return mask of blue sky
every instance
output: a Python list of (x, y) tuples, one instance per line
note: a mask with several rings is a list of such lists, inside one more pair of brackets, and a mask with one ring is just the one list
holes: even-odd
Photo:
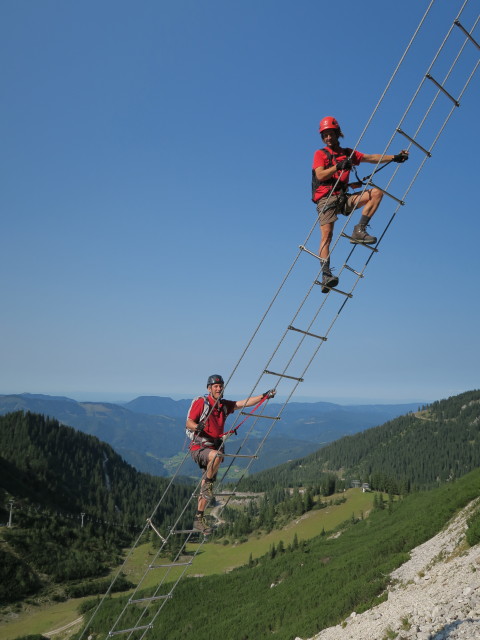
[[(209, 373), (230, 375), (258, 323), (314, 223), (314, 208), (309, 199), (311, 159), (319, 145), (318, 120), (328, 114), (339, 118), (347, 144), (354, 147), (429, 3), (425, 2), (346, 1), (334, 7), (312, 0), (294, 3), (283, 0), (132, 1), (4, 0), (0, 6), (0, 50), (4, 65), (1, 102), (2, 248), (0, 255), (2, 306), (0, 341), (0, 393), (57, 393), (80, 399), (129, 399), (141, 394), (187, 397), (202, 391)], [(341, 402), (387, 402), (430, 401), (478, 387), (479, 351), (478, 239), (480, 231), (477, 183), (479, 134), (477, 73), (456, 109), (362, 279), (294, 397)], [(436, 2), (412, 52), (357, 148), (370, 154), (383, 151), (462, 2)], [(297, 307), (297, 298), (316, 275), (316, 260), (303, 255), (293, 285), (270, 315), (265, 331), (233, 377), (228, 390), (233, 398), (247, 395)], [(448, 86), (454, 94), (469, 73), (478, 54), (472, 45), (460, 60)], [(397, 194), (409, 182), (425, 156), (413, 149), (409, 162), (399, 168)], [(379, 236), (395, 207), (385, 197), (371, 230)], [(476, 18), (475, 3), (470, 1), (461, 20), (469, 29)], [(448, 100), (427, 121), (438, 128)], [(306, 245), (315, 251), (319, 233), (316, 228)], [(396, 137), (388, 153), (406, 145)], [(391, 166), (378, 175), (386, 180), (394, 173)], [(370, 165), (361, 165), (360, 177), (369, 172)]]

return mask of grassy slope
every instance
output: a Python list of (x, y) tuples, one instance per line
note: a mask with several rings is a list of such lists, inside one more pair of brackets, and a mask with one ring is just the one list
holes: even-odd
[[(251, 554), (253, 558), (259, 557), (268, 551), (272, 544), (278, 545), (280, 539), (287, 545), (292, 542), (296, 533), (299, 540), (307, 540), (320, 534), (322, 530), (329, 531), (334, 529), (341, 523), (350, 518), (353, 512), (357, 518), (362, 511), (366, 515), (371, 507), (373, 500), (373, 494), (365, 493), (358, 489), (352, 489), (341, 495), (347, 498), (346, 503), (311, 512), (291, 523), (282, 530), (276, 530), (265, 536), (258, 537), (254, 535), (245, 543), (237, 545), (224, 545), (217, 543), (205, 543), (190, 570), (191, 574), (211, 575), (217, 573), (224, 573), (233, 568), (247, 563)], [(43, 607), (31, 607), (16, 619), (9, 622), (3, 620), (0, 629), (0, 640), (13, 640), (20, 636), (37, 633), (44, 633), (62, 627), (78, 618), (78, 605), (86, 598), (82, 598)], [(152, 553), (150, 545), (143, 545), (135, 550), (126, 567), (127, 576), (134, 582), (140, 579), (144, 572), (144, 567), (152, 561)], [(159, 572), (151, 571), (143, 586), (147, 587), (155, 584), (160, 580)], [(64, 636), (57, 635), (56, 640)], [(169, 578), (174, 579), (173, 572)]]

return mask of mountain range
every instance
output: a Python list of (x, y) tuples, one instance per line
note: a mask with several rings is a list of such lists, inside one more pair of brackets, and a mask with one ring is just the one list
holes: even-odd
[[(375, 492), (370, 514), (356, 511), (332, 536), (317, 528), (315, 536), (285, 544), (277, 537), (268, 554), (251, 556), (249, 564), (227, 572), (182, 581), (150, 634), (154, 637), (209, 639), (212, 629), (201, 616), (206, 615), (203, 594), (215, 601), (235, 602), (235, 620), (220, 618), (218, 636), (237, 639), (271, 637), (273, 629), (280, 640), (287, 640), (299, 633), (308, 638), (321, 629), (341, 622), (350, 611), (361, 612), (383, 601), (391, 571), (407, 560), (410, 550), (440, 531), (451, 516), (478, 496), (480, 460), (480, 391), (471, 391), (431, 404), (414, 413), (403, 415), (377, 427), (344, 437), (305, 458), (247, 478), (248, 491), (262, 491), (271, 498), (259, 502), (266, 514), (276, 495), (291, 498), (275, 504), (273, 525), (295, 527), (305, 520), (289, 508), (295, 506), (299, 487), (309, 488), (316, 496), (321, 475), (334, 473), (340, 478), (367, 476), (374, 491), (389, 493), (388, 499)], [(108, 586), (105, 571), (121, 562), (121, 550), (126, 548), (156, 504), (154, 525), (166, 532), (179, 513), (190, 523), (194, 513), (182, 510), (192, 495), (192, 487), (137, 472), (127, 464), (107, 444), (55, 420), (27, 411), (19, 411), (0, 417), (0, 520), (7, 522), (10, 502), (14, 504), (14, 526), (0, 529), (0, 602), (16, 607), (47, 597), (53, 602), (105, 593)], [(245, 507), (243, 514), (238, 507), (224, 514), (239, 530), (222, 539), (222, 548), (230, 546), (234, 554), (238, 544), (256, 544), (260, 536), (272, 533), (265, 522), (244, 542), (246, 515), (256, 516), (262, 510)], [(112, 608), (95, 621), (94, 633), (100, 635), (125, 605), (121, 599), (107, 598), (105, 606)], [(467, 537), (470, 546), (480, 542), (480, 513), (477, 509), (469, 519)], [(321, 501), (311, 504), (309, 510), (328, 510), (327, 494), (320, 493)], [(117, 590), (133, 589), (133, 584), (121, 582)], [(159, 544), (151, 531), (145, 537)], [(81, 614), (99, 600), (93, 598)], [(212, 559), (220, 547), (213, 545)], [(138, 594), (148, 599), (148, 590)], [(393, 481), (401, 491), (393, 490)]]
[[(154, 396), (142, 396), (123, 404), (96, 402), (79, 402), (67, 397), (23, 393), (8, 395), (0, 395), (0, 415), (19, 410), (45, 415), (56, 419), (61, 423), (95, 436), (111, 445), (123, 458), (138, 470), (160, 476), (172, 475), (187, 451), (187, 442), (185, 434), (185, 418), (191, 403), (191, 399), (175, 400), (168, 397)], [(290, 402), (283, 412), (259, 460), (255, 462), (254, 471), (267, 469), (287, 461), (303, 457), (315, 451), (322, 445), (381, 424), (393, 418), (417, 410), (419, 403), (383, 405), (341, 405), (325, 402), (303, 403)], [(246, 449), (246, 453), (255, 453), (262, 435), (254, 431)], [(187, 458), (182, 468), (183, 475), (196, 475), (196, 466)], [(282, 408), (281, 404), (269, 403), (269, 412), (276, 416)]]

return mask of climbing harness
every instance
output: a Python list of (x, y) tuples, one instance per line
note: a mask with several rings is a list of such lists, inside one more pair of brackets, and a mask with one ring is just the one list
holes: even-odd
[[(330, 188), (326, 196), (334, 195), (335, 200), (324, 208), (323, 211), (338, 207), (339, 212), (343, 213), (347, 202), (347, 193), (348, 185), (344, 183), (337, 178), (332, 177), (325, 180), (319, 180), (316, 176), (315, 170), (312, 168), (312, 200), (315, 204), (314, 198), (317, 188), (322, 185)], [(327, 147), (321, 148), (321, 150), (327, 158), (327, 164), (325, 168), (326, 169), (333, 167), (335, 163), (335, 157)], [(349, 148), (340, 149), (346, 157), (350, 157), (353, 152), (353, 150)], [(341, 157), (342, 154), (337, 154)]]

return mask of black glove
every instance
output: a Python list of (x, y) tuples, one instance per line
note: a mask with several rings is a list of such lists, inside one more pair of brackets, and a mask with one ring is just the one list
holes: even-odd
[(336, 164), (336, 170), (339, 171), (347, 171), (351, 169), (352, 167), (352, 163), (350, 159), (346, 158), (340, 162)]
[(195, 429), (194, 433), (197, 435), (200, 435), (203, 431), (205, 425), (203, 422), (199, 422)]
[(408, 153), (407, 153), (403, 151), (393, 156), (393, 161), (397, 163), (402, 163), (408, 160)]
[(276, 389), (271, 389), (264, 393), (263, 396), (265, 398), (270, 399), (274, 397), (276, 393)]

